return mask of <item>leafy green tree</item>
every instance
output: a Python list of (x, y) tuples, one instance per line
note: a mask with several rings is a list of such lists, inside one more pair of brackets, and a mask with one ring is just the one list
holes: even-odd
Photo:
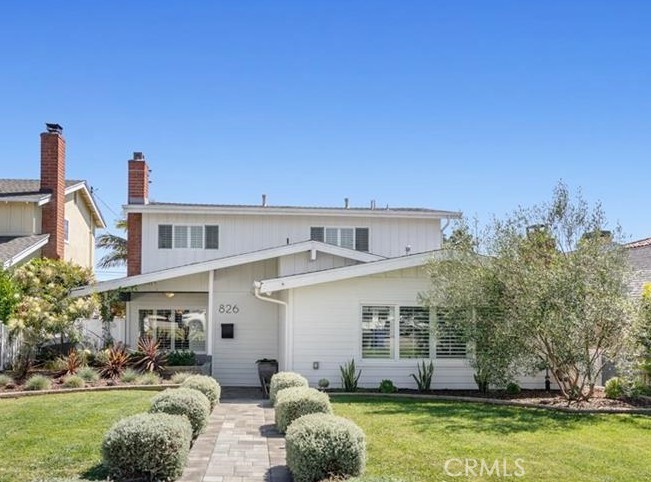
[(9, 272), (1, 268), (0, 269), (0, 322), (4, 322), (10, 318), (19, 299), (18, 289)]
[(32, 362), (37, 349), (58, 336), (62, 344), (66, 340), (74, 342), (78, 340), (79, 334), (74, 324), (78, 319), (87, 318), (97, 311), (99, 307), (96, 295), (72, 299), (69, 295), (71, 289), (92, 283), (94, 279), (91, 270), (65, 261), (46, 259), (35, 259), (15, 270), (14, 279), (20, 293), (20, 299), (15, 308), (13, 315), (7, 322), (11, 334), (21, 338), (21, 354), (19, 358), (19, 371), (26, 373)]
[(475, 367), (485, 367), (480, 361), (482, 355), (503, 360), (497, 373), (487, 375), (492, 380), (519, 370), (527, 371), (543, 362), (549, 366), (552, 376), (567, 400), (585, 400), (591, 397), (607, 358), (616, 359), (632, 352), (636, 322), (634, 303), (629, 299), (627, 281), (630, 269), (625, 250), (616, 240), (621, 239), (621, 230), (605, 232), (606, 218), (599, 204), (592, 207), (579, 195), (573, 196), (561, 182), (556, 188), (551, 202), (530, 208), (520, 208), (507, 218), (490, 223), (477, 241), (475, 251), (446, 249), (443, 256), (429, 263), (432, 285), (428, 300), (429, 304), (454, 310), (456, 322), (475, 345)]

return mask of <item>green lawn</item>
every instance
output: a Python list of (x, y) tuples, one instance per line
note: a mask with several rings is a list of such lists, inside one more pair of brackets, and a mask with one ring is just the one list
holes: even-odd
[(104, 474), (100, 466), (101, 461), (100, 448), (104, 433), (114, 422), (129, 415), (148, 410), (150, 400), (155, 393), (149, 391), (113, 391), (109, 392), (92, 392), (28, 397), (17, 399), (0, 399), (0, 482), (29, 482), (38, 477), (84, 475), (94, 479), (101, 479)]
[[(625, 482), (651, 480), (651, 465), (648, 460), (651, 449), (651, 417), (622, 415), (584, 415), (478, 404), (398, 399), (390, 400), (361, 396), (333, 396), (335, 413), (351, 419), (363, 428), (367, 436), (368, 450), (367, 475), (392, 475), (406, 481), (501, 480), (546, 481), (620, 481)], [(485, 459), (489, 467), (498, 459), (502, 476), (480, 476), (480, 464), (475, 470), (478, 476), (448, 476), (443, 467), (447, 459), (461, 459), (448, 463), (450, 475), (456, 475), (465, 468), (465, 459)], [(525, 472), (524, 477), (503, 477), (504, 460), (510, 475), (516, 470), (515, 459), (520, 459)]]

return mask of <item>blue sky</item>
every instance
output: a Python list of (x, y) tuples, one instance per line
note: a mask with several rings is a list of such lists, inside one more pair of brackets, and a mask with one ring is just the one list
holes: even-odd
[[(2, 177), (38, 177), (39, 135), (45, 121), (63, 124), (68, 148), (68, 177), (88, 179), (103, 200), (118, 214), (126, 196), (126, 162), (134, 151), (143, 151), (152, 167), (152, 197), (158, 200), (239, 203), (257, 203), (264, 192), (272, 204), (342, 205), (345, 196), (355, 205), (404, 205), (459, 210), (483, 220), (516, 207), (547, 200), (559, 178), (582, 191), (589, 200), (601, 200), (611, 220), (620, 222), (632, 240), (651, 235), (649, 192), (651, 135), (651, 4), (639, 1), (459, 2), (373, 1), (121, 2), (16, 2), (4, 5), (0, 23), (0, 99), (2, 107), (0, 126)], [(108, 220), (116, 216), (104, 206)]]

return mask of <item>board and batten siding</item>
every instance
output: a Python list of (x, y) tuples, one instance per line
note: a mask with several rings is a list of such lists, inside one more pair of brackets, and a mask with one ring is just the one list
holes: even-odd
[(65, 218), (68, 222), (68, 233), (69, 239), (64, 244), (64, 256), (66, 261), (70, 261), (85, 267), (92, 268), (94, 265), (95, 247), (94, 224), (91, 212), (86, 203), (83, 199), (80, 192), (76, 191), (67, 195), (65, 199)]
[(41, 234), (41, 208), (32, 203), (22, 203), (8, 202), (0, 204), (0, 234), (7, 236), (24, 236), (37, 234)]
[[(255, 361), (264, 358), (279, 359), (279, 310), (283, 308), (279, 305), (259, 300), (252, 293), (253, 281), (275, 277), (277, 273), (277, 259), (273, 259), (215, 271), (213, 306), (213, 376), (224, 386), (259, 386), (259, 381)], [(221, 339), (221, 323), (232, 323), (234, 327), (234, 339)], [(220, 312), (222, 306), (231, 305), (231, 312)], [(236, 314), (232, 309), (235, 304), (238, 309)]]
[[(413, 268), (353, 279), (293, 289), (292, 317), (293, 321), (293, 370), (307, 377), (311, 386), (316, 386), (320, 379), (327, 378), (333, 388), (341, 387), (339, 366), (354, 358), (361, 371), (360, 387), (377, 388), (383, 379), (391, 379), (398, 388), (417, 388), (410, 373), (416, 373), (418, 360), (362, 360), (361, 355), (361, 306), (367, 304), (389, 304), (405, 306), (418, 306), (417, 294), (428, 290), (429, 281), (423, 268)], [(465, 359), (434, 359), (435, 370), (432, 387), (436, 389), (476, 389), (472, 370)], [(528, 377), (519, 380), (524, 388), (544, 388), (544, 376)], [(314, 362), (319, 362), (319, 369), (313, 369)]]
[[(406, 247), (410, 245), (412, 254), (440, 248), (440, 219), (419, 219), (367, 217), (363, 216), (355, 217), (344, 216), (340, 218), (328, 216), (235, 215), (176, 214), (143, 213), (142, 249), (142, 272), (145, 273), (171, 267), (265, 249), (309, 240), (311, 226), (342, 227), (368, 227), (370, 231), (370, 242), (369, 249), (371, 253), (387, 257), (404, 256)], [(219, 249), (158, 249), (158, 228), (159, 224), (208, 225), (219, 225)]]
[(326, 253), (318, 252), (315, 260), (312, 260), (309, 252), (303, 252), (281, 257), (279, 259), (278, 277), (293, 275), (297, 273), (306, 273), (347, 266), (358, 264), (357, 261), (333, 255)]

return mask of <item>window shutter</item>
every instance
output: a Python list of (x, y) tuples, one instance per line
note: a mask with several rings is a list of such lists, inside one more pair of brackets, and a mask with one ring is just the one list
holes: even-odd
[(362, 306), (362, 358), (367, 359), (393, 359), (393, 331), (394, 309), (390, 306)]
[(172, 249), (172, 225), (158, 225), (158, 249)]
[(311, 230), (310, 239), (315, 241), (324, 242), (324, 227), (311, 227)]
[(400, 316), (399, 321), (399, 357), (402, 359), (425, 359), (430, 358), (430, 317), (428, 308), (416, 306), (401, 306), (399, 312)]
[(219, 225), (205, 225), (205, 249), (219, 249)]
[(199, 249), (203, 248), (203, 226), (190, 226), (190, 247), (192, 248)]
[(467, 352), (467, 346), (462, 334), (459, 330), (455, 329), (454, 325), (445, 320), (450, 316), (444, 309), (437, 310), (437, 323), (438, 327), (436, 345), (436, 358), (466, 358)]
[(369, 250), (369, 228), (355, 228), (355, 250), (366, 252), (370, 251)]
[(174, 248), (188, 248), (188, 226), (179, 225), (181, 226), (174, 226)]

